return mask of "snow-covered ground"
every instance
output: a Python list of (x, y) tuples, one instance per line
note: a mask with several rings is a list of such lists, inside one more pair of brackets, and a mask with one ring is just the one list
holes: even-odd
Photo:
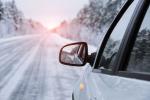
[(79, 68), (67, 66), (65, 66), (59, 63), (58, 58), (60, 48), (67, 43), (70, 43), (71, 41), (62, 38), (55, 34), (44, 34), (39, 35), (35, 35), (21, 36), (10, 38), (4, 39), (0, 39), (0, 100), (71, 100), (71, 95), (73, 87), (75, 83), (78, 79), (84, 69), (84, 66), (83, 68)]

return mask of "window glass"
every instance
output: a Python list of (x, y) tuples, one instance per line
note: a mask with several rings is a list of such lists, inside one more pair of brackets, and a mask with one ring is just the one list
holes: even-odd
[(107, 43), (103, 53), (102, 56), (99, 66), (99, 67), (103, 66), (104, 68), (111, 69), (112, 65), (114, 61), (120, 46), (122, 40), (125, 32), (128, 25), (128, 23), (129, 23), (135, 8), (138, 2), (138, 0), (135, 0), (128, 9), (120, 20), (111, 34), (109, 39)]
[(143, 22), (137, 37), (132, 51), (131, 54), (130, 59), (129, 61), (127, 70), (131, 72), (143, 72), (150, 73), (150, 8), (149, 8)]

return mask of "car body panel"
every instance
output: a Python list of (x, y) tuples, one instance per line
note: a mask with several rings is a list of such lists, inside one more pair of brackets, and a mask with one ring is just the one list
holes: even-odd
[[(145, 81), (136, 79), (125, 78), (117, 76), (107, 75), (99, 73), (92, 72), (92, 71), (91, 67), (87, 67), (85, 72), (82, 78), (78, 81), (74, 90), (74, 96), (75, 100), (111, 100), (149, 100), (150, 96), (149, 94), (150, 92), (150, 83), (149, 81)], [(81, 90), (80, 88), (80, 84), (84, 84), (84, 89)]]

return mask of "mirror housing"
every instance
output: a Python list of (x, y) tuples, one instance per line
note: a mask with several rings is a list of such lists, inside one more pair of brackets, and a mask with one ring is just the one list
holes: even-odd
[(59, 62), (65, 65), (76, 66), (83, 66), (87, 63), (88, 57), (88, 47), (86, 42), (75, 42), (77, 43), (73, 43), (63, 46), (60, 51), (59, 56)]

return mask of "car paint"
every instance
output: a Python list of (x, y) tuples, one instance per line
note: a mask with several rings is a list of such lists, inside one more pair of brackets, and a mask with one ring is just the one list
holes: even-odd
[[(150, 98), (150, 83), (149, 81), (145, 81), (136, 79), (125, 78), (117, 76), (101, 74), (102, 73), (96, 73), (92, 72), (92, 68), (89, 66), (88, 66), (85, 71), (84, 75), (82, 77), (77, 83), (74, 89), (74, 100), (149, 100)], [(84, 84), (84, 89), (81, 90), (80, 88), (80, 84)]]

